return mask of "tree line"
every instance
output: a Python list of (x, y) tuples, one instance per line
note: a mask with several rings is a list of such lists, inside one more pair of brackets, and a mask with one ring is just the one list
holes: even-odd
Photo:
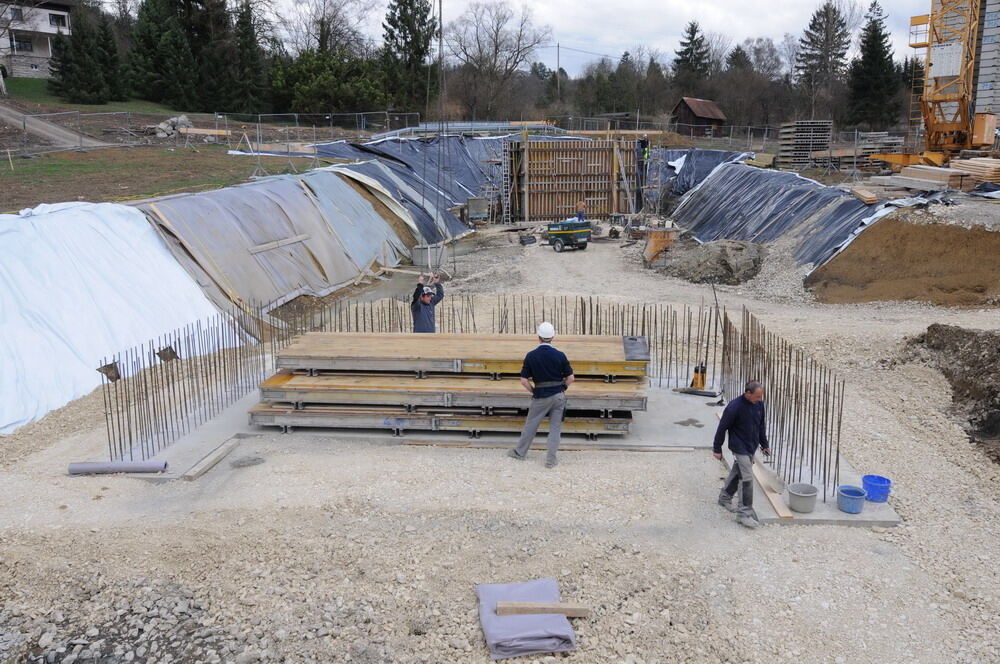
[[(733, 125), (770, 124), (796, 118), (834, 119), (840, 124), (881, 130), (902, 123), (914, 76), (923, 76), (918, 61), (894, 61), (883, 9), (875, 0), (863, 11), (854, 0), (822, 0), (799, 36), (751, 38), (737, 44), (723, 34), (704, 32), (695, 20), (686, 26), (679, 48), (670, 56), (638, 46), (615, 59), (604, 57), (590, 62), (578, 76), (552, 70), (537, 59), (539, 49), (552, 46), (552, 29), (536, 24), (528, 8), (517, 9), (506, 0), (477, 2), (444, 28), (442, 53), (438, 52), (438, 25), (430, 0), (391, 0), (383, 18), (381, 41), (366, 37), (361, 26), (370, 8), (366, 0), (300, 0), (292, 4), (270, 5), (268, 0), (141, 0), (135, 9), (130, 0), (116, 0), (111, 9), (84, 2), (73, 13), (71, 34), (56, 36), (51, 64), (53, 91), (71, 102), (97, 104), (135, 96), (186, 111), (327, 113), (375, 110), (417, 111), (427, 116), (454, 119), (535, 119), (554, 116), (596, 116), (619, 113), (664, 121), (681, 96), (716, 99)], [(856, 38), (856, 58), (848, 58)]]

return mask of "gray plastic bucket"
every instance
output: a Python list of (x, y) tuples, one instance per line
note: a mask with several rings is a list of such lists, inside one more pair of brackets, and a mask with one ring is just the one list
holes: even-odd
[(802, 513), (810, 513), (814, 510), (818, 493), (818, 489), (813, 485), (805, 483), (795, 483), (787, 486), (788, 494), (788, 505), (791, 510)]

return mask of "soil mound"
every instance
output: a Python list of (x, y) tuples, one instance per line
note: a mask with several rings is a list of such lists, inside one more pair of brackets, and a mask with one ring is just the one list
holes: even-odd
[(760, 270), (766, 252), (762, 245), (743, 241), (719, 240), (701, 244), (691, 239), (682, 239), (671, 245), (652, 265), (662, 273), (696, 283), (709, 283), (735, 285), (743, 283), (755, 277)]
[(967, 420), (970, 436), (985, 447), (988, 455), (1000, 464), (1000, 331), (984, 331), (934, 323), (923, 334), (908, 341), (905, 359), (921, 361), (940, 370), (948, 380), (953, 390), (953, 408), (956, 414)]
[(974, 306), (1000, 304), (1000, 232), (977, 226), (969, 228), (954, 224), (934, 223), (931, 215), (917, 212), (885, 218), (859, 235), (846, 249), (810, 274), (805, 282), (821, 302), (847, 303), (883, 300), (916, 300), (947, 306)]

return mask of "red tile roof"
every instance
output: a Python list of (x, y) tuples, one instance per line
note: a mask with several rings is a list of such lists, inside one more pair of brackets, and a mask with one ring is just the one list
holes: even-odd
[(714, 101), (710, 100), (688, 97), (682, 97), (681, 101), (677, 103), (686, 103), (696, 117), (707, 119), (728, 120), (724, 114)]

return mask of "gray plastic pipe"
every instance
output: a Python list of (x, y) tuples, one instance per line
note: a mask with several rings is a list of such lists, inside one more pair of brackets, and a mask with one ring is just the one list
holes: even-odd
[(73, 475), (96, 474), (131, 473), (153, 473), (166, 472), (168, 465), (166, 461), (110, 461), (108, 462), (80, 462), (70, 463), (68, 467), (68, 474)]

